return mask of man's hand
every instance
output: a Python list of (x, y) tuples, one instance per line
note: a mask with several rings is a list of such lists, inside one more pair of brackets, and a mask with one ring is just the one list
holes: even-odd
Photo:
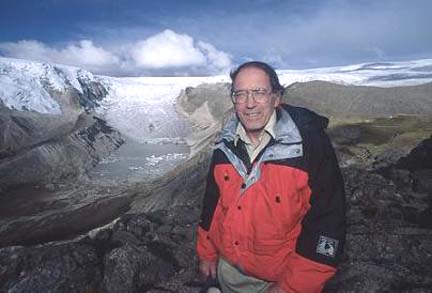
[(215, 261), (208, 261), (202, 260), (204, 261), (200, 261), (199, 266), (199, 270), (202, 276), (206, 279), (210, 277), (210, 278), (215, 279), (216, 277), (217, 266), (217, 262)]
[(285, 293), (286, 291), (281, 288), (275, 283), (273, 283), (273, 285), (272, 283), (268, 289), (267, 289), (266, 293)]

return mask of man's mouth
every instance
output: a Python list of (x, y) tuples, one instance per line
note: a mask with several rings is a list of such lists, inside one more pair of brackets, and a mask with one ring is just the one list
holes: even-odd
[(261, 114), (257, 112), (253, 112), (251, 113), (245, 113), (244, 115), (248, 117), (253, 118), (257, 117)]

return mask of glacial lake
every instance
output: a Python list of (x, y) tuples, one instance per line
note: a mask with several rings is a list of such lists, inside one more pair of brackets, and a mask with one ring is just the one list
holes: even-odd
[(143, 142), (138, 142), (128, 138), (125, 143), (117, 150), (108, 157), (102, 160), (101, 162), (88, 172), (90, 179), (108, 183), (112, 182), (131, 183), (148, 182), (161, 176), (186, 160), (189, 154), (189, 147), (183, 140), (167, 139), (161, 139)]

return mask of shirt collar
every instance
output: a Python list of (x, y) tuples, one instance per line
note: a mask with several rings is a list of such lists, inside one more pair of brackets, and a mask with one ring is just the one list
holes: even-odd
[[(238, 123), (236, 130), (234, 141), (234, 145), (237, 146), (238, 140), (240, 139), (247, 144), (252, 144), (250, 138), (247, 136), (246, 131), (241, 123)], [(263, 136), (264, 132), (266, 132), (273, 138), (275, 138), (275, 134), (276, 118), (276, 111), (274, 110), (269, 120), (266, 125), (265, 124), (264, 130), (259, 140), (261, 141)]]

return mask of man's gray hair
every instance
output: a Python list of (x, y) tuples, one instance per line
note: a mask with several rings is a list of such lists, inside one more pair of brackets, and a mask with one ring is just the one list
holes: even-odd
[[(255, 68), (263, 70), (269, 78), (272, 92), (276, 93), (280, 93), (282, 96), (284, 91), (284, 87), (280, 84), (279, 79), (276, 72), (269, 64), (259, 61), (251, 61), (242, 64), (235, 69), (230, 72), (230, 76), (232, 81), (232, 85), (233, 85), (236, 78), (240, 71), (246, 68)], [(231, 94), (233, 91), (233, 86), (231, 86)]]

